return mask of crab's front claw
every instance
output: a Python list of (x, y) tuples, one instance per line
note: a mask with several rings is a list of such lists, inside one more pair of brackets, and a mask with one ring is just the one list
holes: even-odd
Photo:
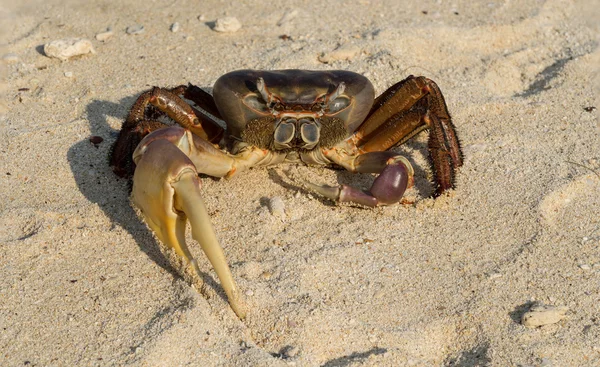
[(222, 250), (217, 240), (204, 203), (200, 194), (200, 183), (196, 169), (191, 160), (176, 146), (170, 141), (163, 139), (150, 139), (146, 145), (142, 140), (143, 153), (133, 154), (136, 165), (133, 181), (132, 200), (141, 210), (147, 222), (162, 242), (171, 248), (188, 263), (194, 273), (200, 275), (197, 263), (191, 254), (185, 242), (186, 222), (189, 218), (192, 230), (192, 237), (199, 243), (215, 270), (228, 299), (230, 306), (239, 318), (245, 318), (245, 307)]
[(371, 172), (379, 174), (368, 191), (364, 191), (350, 186), (344, 185), (337, 186), (319, 185), (307, 182), (307, 186), (314, 191), (330, 199), (341, 202), (352, 202), (371, 207), (382, 205), (390, 205), (400, 202), (407, 188), (412, 186), (414, 172), (410, 163), (406, 158), (396, 155), (389, 157), (389, 152), (373, 152), (359, 157), (355, 170), (358, 172)]

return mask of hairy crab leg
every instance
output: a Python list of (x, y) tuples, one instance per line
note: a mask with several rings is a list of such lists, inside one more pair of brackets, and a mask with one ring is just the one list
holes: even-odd
[(185, 127), (198, 136), (214, 143), (220, 142), (225, 130), (213, 119), (204, 113), (197, 110), (181, 99), (180, 95), (190, 99), (210, 113), (215, 114), (216, 108), (211, 96), (199, 88), (191, 85), (177, 87), (170, 90), (155, 87), (151, 90), (141, 94), (133, 105), (127, 118), (123, 124), (117, 140), (113, 146), (110, 163), (116, 174), (122, 177), (132, 176), (135, 166), (131, 161), (131, 155), (139, 142), (149, 133), (167, 125), (159, 121), (155, 120), (157, 116), (147, 109), (153, 105), (160, 113), (165, 114), (181, 126)]
[(162, 122), (150, 120), (142, 120), (127, 126), (124, 123), (119, 135), (119, 137), (112, 147), (112, 150), (110, 158), (110, 165), (113, 169), (114, 173), (121, 177), (131, 177), (135, 169), (135, 165), (132, 159), (132, 155), (138, 145), (146, 135), (165, 126)]
[(332, 152), (327, 156), (352, 172), (369, 173), (380, 173), (369, 190), (365, 191), (346, 185), (333, 186), (325, 185), (319, 185), (307, 182), (308, 187), (321, 195), (338, 202), (352, 202), (371, 207), (394, 204), (400, 202), (407, 188), (412, 186), (414, 172), (410, 163), (406, 158), (391, 152), (376, 152), (368, 153), (354, 157), (338, 155)]
[(434, 176), (435, 191), (433, 196), (437, 196), (454, 187), (455, 170), (463, 164), (462, 154), (460, 144), (443, 96), (435, 82), (424, 77), (410, 77), (394, 85), (377, 98), (366, 120), (359, 128), (353, 137), (349, 138), (347, 143), (356, 144), (359, 152), (367, 152), (384, 151), (396, 145), (402, 144), (421, 131), (429, 128), (429, 138), (428, 145), (430, 159)]
[[(200, 88), (191, 84), (187, 86), (179, 86), (170, 90), (170, 92), (178, 96), (181, 96), (192, 101), (201, 108), (217, 118), (221, 118), (220, 114), (211, 95)], [(218, 143), (221, 139), (223, 137), (224, 131), (223, 127), (216, 122), (213, 118), (181, 101), (192, 110), (199, 121), (199, 123), (206, 136), (198, 135), (213, 143)], [(182, 127), (190, 128), (184, 119), (184, 123), (178, 122)], [(196, 133), (193, 129), (189, 129), (195, 133)]]
[(397, 83), (389, 88), (376, 99), (370, 111), (365, 120), (356, 131), (355, 134), (358, 139), (355, 145), (361, 145), (372, 137), (373, 134), (393, 116), (408, 110), (422, 98), (429, 93), (427, 79), (423, 77), (418, 77), (410, 76), (405, 79)]
[(192, 101), (198, 105), (201, 108), (217, 118), (222, 119), (217, 107), (211, 94), (196, 86), (192, 84), (188, 84), (187, 86), (182, 85), (175, 88), (171, 89), (172, 92)]
[(422, 111), (407, 111), (392, 116), (385, 124), (378, 129), (376, 134), (373, 134), (371, 138), (358, 147), (361, 152), (384, 151), (396, 145), (400, 145), (428, 127), (423, 118)]
[(444, 137), (445, 144), (448, 148), (449, 154), (452, 160), (452, 164), (453, 168), (457, 168), (463, 165), (463, 157), (460, 143), (456, 134), (456, 129), (451, 119), (443, 96), (439, 88), (436, 83), (428, 79), (430, 90), (430, 94), (427, 96), (430, 113), (429, 117), (434, 116), (433, 124), (425, 118), (425, 122), (430, 126), (437, 123), (435, 118), (439, 119), (439, 124), (442, 130)]

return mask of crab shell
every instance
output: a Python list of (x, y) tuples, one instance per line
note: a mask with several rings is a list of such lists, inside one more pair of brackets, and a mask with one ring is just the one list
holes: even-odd
[[(321, 130), (320, 146), (331, 146), (353, 133), (364, 120), (369, 112), (374, 101), (374, 87), (365, 76), (348, 71), (316, 71), (294, 70), (265, 71), (251, 70), (239, 70), (223, 75), (216, 81), (213, 91), (214, 100), (223, 119), (227, 123), (228, 135), (235, 140), (241, 140), (265, 149), (273, 149), (272, 142), (276, 124), (287, 117), (311, 119), (318, 122)], [(267, 101), (258, 84), (262, 79), (269, 95), (274, 97), (271, 101)], [(333, 94), (335, 94), (335, 101), (324, 101)], [(334, 93), (342, 83), (341, 94)]]

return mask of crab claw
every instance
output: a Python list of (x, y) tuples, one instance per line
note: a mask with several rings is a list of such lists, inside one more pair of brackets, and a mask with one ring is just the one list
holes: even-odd
[[(186, 244), (185, 237), (186, 222), (189, 218), (192, 231), (192, 237), (199, 242), (203, 250), (213, 267), (228, 298), (229, 304), (238, 317), (244, 319), (246, 311), (241, 295), (234, 281), (222, 249), (217, 240), (204, 203), (200, 194), (200, 181), (194, 164), (176, 145), (165, 139), (150, 139), (149, 143), (142, 142), (134, 154), (134, 159), (137, 165), (133, 180), (132, 200), (141, 210), (148, 224), (163, 243), (170, 247), (189, 264), (193, 271), (199, 276), (199, 270), (196, 262)], [(139, 154), (140, 146), (144, 151)]]
[(380, 173), (373, 183), (369, 191), (365, 191), (346, 185), (335, 186), (323, 185), (319, 185), (308, 182), (305, 183), (310, 189), (323, 196), (335, 201), (344, 202), (352, 202), (371, 207), (379, 205), (390, 205), (400, 202), (407, 188), (413, 185), (413, 168), (407, 159), (401, 156), (395, 156), (386, 160), (382, 169), (377, 167), (382, 165), (371, 158), (384, 158), (386, 155), (377, 152), (375, 153), (367, 153), (373, 155), (370, 157), (366, 155), (360, 161), (356, 171), (363, 172), (371, 172), (374, 170), (380, 170)]

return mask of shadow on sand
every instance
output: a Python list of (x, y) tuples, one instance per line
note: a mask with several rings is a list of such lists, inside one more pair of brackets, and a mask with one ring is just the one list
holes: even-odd
[[(97, 204), (111, 221), (111, 231), (118, 225), (129, 233), (138, 245), (139, 249), (153, 261), (168, 272), (175, 278), (180, 278), (179, 273), (171, 265), (160, 249), (159, 245), (150, 230), (140, 219), (132, 207), (129, 200), (130, 186), (128, 180), (119, 178), (114, 174), (109, 166), (109, 160), (110, 148), (118, 135), (118, 131), (112, 128), (108, 122), (108, 117), (115, 117), (120, 120), (124, 118), (136, 97), (127, 97), (117, 103), (106, 101), (94, 100), (88, 104), (86, 112), (91, 136), (100, 136), (104, 140), (95, 146), (90, 141), (88, 137), (72, 146), (66, 154), (76, 183), (81, 193), (91, 202)], [(222, 298), (227, 299), (220, 286), (209, 274), (203, 273), (202, 280), (205, 285), (215, 290)]]

